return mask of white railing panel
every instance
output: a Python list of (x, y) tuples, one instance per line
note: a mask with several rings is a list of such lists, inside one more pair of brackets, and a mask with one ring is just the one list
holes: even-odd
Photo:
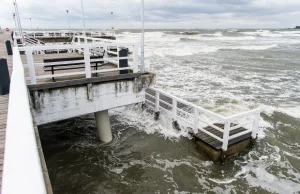
[[(223, 143), (222, 148), (225, 152), (228, 148), (228, 144), (230, 139), (234, 139), (250, 132), (252, 132), (253, 139), (256, 135), (260, 114), (264, 109), (257, 109), (249, 111), (229, 117), (224, 117), (218, 114), (183, 100), (154, 88), (149, 88), (150, 91), (146, 92), (146, 96), (150, 97), (155, 100), (155, 103), (150, 101), (146, 99), (146, 102), (148, 102), (155, 106), (155, 111), (159, 111), (160, 108), (166, 110), (165, 108), (161, 106), (160, 102), (172, 108), (172, 110), (167, 110), (172, 117), (174, 121), (180, 120), (185, 122), (187, 124), (192, 128), (194, 133), (197, 133), (199, 130), (203, 132), (217, 140)], [(206, 125), (211, 127), (220, 132), (223, 136), (221, 138), (214, 134), (206, 130), (200, 126), (200, 122)], [(253, 123), (253, 127), (244, 131), (230, 136), (230, 131), (232, 131), (250, 124)], [(218, 121), (222, 124), (224, 124), (224, 129), (217, 126), (206, 120)], [(182, 104), (183, 107), (188, 107), (188, 109), (192, 108), (193, 114), (189, 112), (178, 107), (178, 102)], [(231, 123), (240, 123), (236, 121), (247, 118), (248, 118), (248, 121), (231, 127)], [(159, 98), (161, 95), (170, 98), (170, 102), (167, 102)], [(253, 118), (254, 115), (254, 120), (249, 121), (249, 117)], [(172, 101), (172, 104), (169, 103)], [(187, 120), (190, 119), (191, 121)]]
[[(114, 71), (125, 70), (131, 70), (135, 73), (139, 72), (138, 71), (138, 65), (136, 55), (137, 57), (137, 53), (131, 53), (133, 54), (126, 57), (119, 57), (117, 52), (109, 51), (108, 48), (113, 47), (118, 48), (120, 47), (133, 48), (133, 52), (137, 52), (137, 44), (128, 43), (115, 43), (101, 44), (93, 44), (71, 45), (48, 45), (42, 46), (22, 47), (18, 47), (19, 51), (25, 51), (26, 53), (28, 64), (25, 64), (24, 67), (29, 68), (31, 84), (36, 84), (38, 79), (42, 79), (56, 77), (68, 76), (75, 75), (79, 75), (76, 72), (72, 73), (65, 73), (61, 74), (37, 76), (35, 71), (35, 67), (43, 67), (48, 66), (65, 65), (79, 63), (83, 63), (85, 67), (84, 68), (86, 74), (86, 78), (90, 78), (92, 73), (102, 73)], [(36, 53), (40, 51), (45, 52), (48, 50), (55, 51), (60, 52), (58, 51), (66, 49), (72, 52), (77, 50), (85, 55), (83, 60), (64, 61), (60, 62), (40, 63), (34, 63), (33, 57), (32, 53)], [(91, 63), (99, 62), (99, 68), (103, 65), (101, 62), (107, 63), (108, 62), (118, 65), (120, 60), (128, 60), (128, 67), (124, 68), (119, 68), (113, 67), (109, 69), (101, 70), (93, 70), (92, 68)], [(98, 59), (90, 59), (90, 56), (93, 56), (92, 52), (96, 50), (101, 50), (105, 53)], [(113, 53), (117, 56), (109, 56), (108, 53)]]

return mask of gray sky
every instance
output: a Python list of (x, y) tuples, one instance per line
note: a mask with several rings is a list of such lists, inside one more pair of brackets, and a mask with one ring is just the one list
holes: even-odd
[[(145, 24), (146, 28), (286, 28), (293, 27), (300, 24), (300, 0), (145, 0)], [(18, 0), (19, 10), (23, 28), (30, 28), (30, 22), (29, 18), (32, 18), (33, 28), (68, 28), (66, 9), (70, 10), (69, 15), (71, 28), (82, 28), (81, 11), (81, 5), (80, 0)], [(99, 28), (106, 29), (111, 27), (112, 23), (112, 18), (109, 12), (114, 11), (114, 26), (118, 29), (123, 29), (140, 28), (140, 0), (83, 0), (87, 28)], [(9, 27), (14, 27), (14, 23), (12, 15), (14, 12), (13, 0), (1, 0), (0, 9), (0, 24), (2, 28)]]

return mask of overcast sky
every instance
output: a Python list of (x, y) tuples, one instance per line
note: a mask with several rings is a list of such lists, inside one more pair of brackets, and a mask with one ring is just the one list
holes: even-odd
[[(145, 0), (145, 24), (146, 28), (286, 28), (293, 27), (300, 24), (300, 0)], [(17, 0), (22, 26), (24, 28), (30, 28), (30, 22), (29, 18), (32, 18), (32, 24), (33, 28), (68, 28), (66, 10), (69, 9), (69, 15), (71, 28), (82, 28), (81, 11), (81, 0)], [(140, 0), (83, 0), (87, 28), (99, 28), (104, 29), (112, 27), (112, 21), (111, 12), (114, 11), (114, 26), (118, 29), (123, 29), (140, 28)], [(14, 23), (12, 15), (14, 12), (13, 0), (0, 0), (0, 24), (2, 28), (7, 27), (14, 27)]]

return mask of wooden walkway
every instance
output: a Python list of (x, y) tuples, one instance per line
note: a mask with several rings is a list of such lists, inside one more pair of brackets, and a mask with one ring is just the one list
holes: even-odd
[[(8, 107), (9, 95), (7, 95), (1, 96), (0, 94), (0, 191), (1, 193), (2, 179), (3, 165), (4, 153), (5, 141), (6, 129), (7, 115)], [(12, 56), (8, 56), (6, 51), (6, 47), (4, 42), (7, 40), (11, 40), (10, 34), (8, 33), (3, 33), (5, 34), (0, 34), (0, 57), (5, 58), (6, 58), (8, 62), (8, 66), (10, 74), (11, 74), (12, 70)]]

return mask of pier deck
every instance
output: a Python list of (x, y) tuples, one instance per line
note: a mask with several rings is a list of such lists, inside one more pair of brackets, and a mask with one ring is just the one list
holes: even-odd
[[(198, 133), (194, 135), (195, 139), (198, 140), (202, 141), (207, 144), (213, 148), (217, 150), (221, 150), (222, 148), (222, 142), (217, 140), (205, 133), (201, 131), (198, 132)], [(233, 145), (241, 141), (248, 140), (246, 139), (251, 139), (251, 132), (250, 132), (246, 134), (235, 138), (230, 140), (229, 139), (228, 146), (229, 146)], [(208, 126), (203, 129), (205, 130), (219, 137), (219, 138), (223, 138), (223, 133), (222, 133), (219, 131), (210, 126)], [(247, 131), (248, 130), (240, 126), (240, 128), (230, 131), (230, 136), (234, 135), (235, 134)], [(224, 125), (222, 124), (215, 124), (215, 126), (217, 126), (221, 128), (222, 129), (224, 129)], [(236, 126), (234, 125), (232, 124), (232, 126)]]
[[(6, 132), (6, 128), (7, 116), (8, 108), (9, 94), (0, 96), (0, 188), (1, 190), (2, 182), (3, 162), (4, 156), (5, 138)], [(4, 42), (7, 40), (11, 40), (10, 34), (8, 33), (3, 33), (5, 34), (0, 34), (0, 57), (5, 58), (7, 59), (9, 71), (11, 75), (12, 69), (12, 56), (8, 56), (6, 50), (6, 48)]]

